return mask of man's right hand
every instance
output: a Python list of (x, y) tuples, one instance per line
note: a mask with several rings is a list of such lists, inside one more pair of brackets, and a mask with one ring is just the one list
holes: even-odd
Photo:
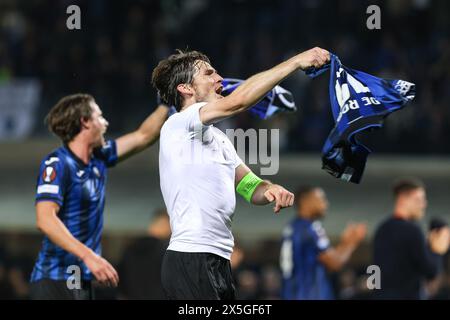
[(330, 54), (328, 51), (318, 47), (316, 47), (301, 53), (296, 56), (300, 69), (304, 70), (312, 67), (319, 68), (321, 67), (330, 61)]
[(296, 55), (272, 68), (259, 73), (252, 76), (245, 81), (235, 90), (229, 95), (221, 99), (210, 101), (204, 106), (200, 108), (200, 120), (204, 125), (208, 125), (212, 124), (239, 113), (247, 110), (258, 102), (266, 94), (287, 77), (300, 69), (304, 70), (313, 67), (319, 68), (330, 61), (330, 53), (326, 50), (317, 47)]
[(105, 259), (91, 251), (83, 260), (83, 261), (98, 281), (102, 284), (113, 287), (117, 287), (119, 281), (119, 277), (117, 272), (109, 262)]

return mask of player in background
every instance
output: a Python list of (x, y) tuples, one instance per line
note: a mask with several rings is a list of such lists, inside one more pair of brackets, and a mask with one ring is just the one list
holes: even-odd
[[(105, 202), (105, 188), (108, 168), (153, 144), (159, 137), (160, 129), (167, 117), (168, 109), (165, 105), (160, 105), (141, 125), (137, 130), (113, 140), (105, 141), (104, 135), (109, 124), (92, 96), (87, 94), (74, 94), (63, 98), (51, 109), (46, 118), (49, 130), (60, 138), (63, 145), (46, 156), (41, 163), (37, 180), (36, 201), (36, 221), (38, 229), (45, 234), (42, 245), (31, 276), (31, 299), (93, 299), (91, 282), (95, 279), (106, 285), (117, 286), (119, 279), (117, 272), (101, 255), (101, 239), (103, 224), (103, 213)], [(72, 283), (74, 287), (69, 287), (67, 279), (72, 275), (81, 279)]]
[(331, 281), (330, 273), (339, 271), (348, 261), (353, 253), (368, 232), (365, 224), (349, 224), (342, 234), (340, 241), (336, 246), (332, 247), (320, 220), (325, 217), (328, 206), (326, 195), (322, 188), (311, 186), (302, 186), (296, 193), (296, 216), (283, 231), (283, 240), (281, 249), (280, 260), (283, 280), (281, 298), (291, 300), (330, 300), (335, 298)]

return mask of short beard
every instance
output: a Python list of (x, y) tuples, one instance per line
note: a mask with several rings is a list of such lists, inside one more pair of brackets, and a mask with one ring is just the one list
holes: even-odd
[(314, 220), (322, 220), (325, 216), (325, 212), (321, 211), (317, 211), (312, 214), (314, 215), (312, 215)]

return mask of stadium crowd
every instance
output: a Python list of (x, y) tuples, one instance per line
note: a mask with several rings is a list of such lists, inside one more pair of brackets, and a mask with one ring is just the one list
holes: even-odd
[[(365, 138), (377, 152), (449, 153), (450, 145), (446, 142), (450, 135), (450, 114), (448, 110), (450, 79), (450, 57), (449, 26), (446, 14), (449, 10), (449, 3), (443, 0), (369, 1), (306, 1), (286, 0), (282, 2), (265, 0), (210, 1), (206, 0), (186, 1), (176, 0), (112, 2), (104, 0), (57, 1), (35, 0), (31, 1), (1, 1), (0, 6), (0, 82), (26, 77), (38, 78), (44, 88), (37, 118), (41, 119), (51, 105), (65, 94), (77, 91), (88, 91), (94, 95), (111, 121), (110, 132), (125, 132), (147, 114), (155, 105), (155, 93), (150, 84), (150, 74), (157, 61), (173, 52), (175, 48), (190, 48), (204, 51), (216, 63), (215, 67), (225, 77), (244, 78), (275, 64), (299, 50), (319, 45), (337, 54), (345, 65), (387, 78), (399, 78), (415, 83), (418, 88), (417, 96), (411, 105), (388, 119), (386, 129)], [(277, 117), (262, 125), (282, 129), (282, 151), (319, 151), (332, 126), (325, 76), (312, 82), (301, 73), (284, 84), (294, 95), (300, 111), (289, 117)], [(82, 29), (69, 32), (66, 27), (66, 9), (69, 4), (77, 4), (81, 7)], [(381, 30), (368, 30), (366, 26), (366, 9), (369, 4), (377, 4), (382, 8)], [(230, 127), (249, 128), (258, 121), (246, 114), (226, 123)], [(35, 135), (46, 135), (45, 127), (38, 123), (33, 131)]]

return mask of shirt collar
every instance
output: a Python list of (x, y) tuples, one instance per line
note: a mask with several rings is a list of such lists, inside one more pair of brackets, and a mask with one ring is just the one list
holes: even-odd
[(88, 167), (91, 161), (90, 160), (88, 164), (85, 164), (70, 148), (67, 144), (66, 144), (64, 144), (64, 147), (72, 158), (74, 159), (79, 166), (84, 167)]

